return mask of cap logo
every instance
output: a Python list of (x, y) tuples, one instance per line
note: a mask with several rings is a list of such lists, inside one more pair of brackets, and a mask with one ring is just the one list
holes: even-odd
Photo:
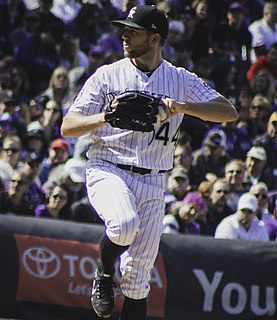
[(152, 24), (151, 27), (153, 29), (157, 29), (157, 26), (154, 24)]
[(127, 17), (128, 18), (134, 19), (133, 18), (134, 14), (136, 13), (137, 7), (133, 7), (130, 11)]

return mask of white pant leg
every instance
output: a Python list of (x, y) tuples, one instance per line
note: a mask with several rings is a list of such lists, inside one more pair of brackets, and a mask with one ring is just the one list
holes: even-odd
[(97, 212), (100, 217), (104, 222), (106, 227), (106, 233), (110, 240), (116, 244), (123, 246), (130, 245), (139, 229), (139, 218), (137, 214), (136, 204), (136, 200), (133, 194), (124, 181), (117, 175), (112, 172), (114, 170), (113, 166), (111, 169), (106, 167), (105, 169), (97, 168), (87, 170), (87, 189), (89, 200)]
[[(142, 299), (148, 296), (150, 288), (149, 281), (151, 277), (150, 274), (157, 256), (160, 241), (160, 237), (163, 231), (164, 204), (164, 198), (163, 189), (160, 185), (162, 178), (161, 174), (159, 177), (146, 177), (144, 183), (138, 182), (135, 187), (134, 192), (138, 201), (138, 211), (140, 222), (139, 230), (133, 242), (125, 253), (121, 257), (120, 269), (122, 274), (121, 283), (121, 288), (124, 295), (133, 299)], [(152, 184), (148, 180), (152, 180)], [(130, 189), (134, 189), (132, 185)]]

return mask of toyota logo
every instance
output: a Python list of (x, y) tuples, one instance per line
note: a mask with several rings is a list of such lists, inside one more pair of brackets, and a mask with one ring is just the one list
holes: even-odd
[(52, 251), (46, 248), (37, 247), (33, 247), (25, 251), (23, 255), (23, 263), (26, 270), (33, 276), (39, 278), (45, 279), (53, 277), (59, 272), (61, 264), (60, 260), (56, 254)]

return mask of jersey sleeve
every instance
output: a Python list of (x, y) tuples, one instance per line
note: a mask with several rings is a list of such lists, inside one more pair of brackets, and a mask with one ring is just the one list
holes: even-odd
[(189, 78), (188, 81), (187, 98), (187, 102), (199, 103), (203, 102), (207, 102), (215, 99), (222, 96), (222, 95), (213, 89), (199, 77), (196, 74), (192, 73), (188, 73)]
[(83, 115), (90, 115), (94, 114), (101, 113), (106, 103), (105, 96), (105, 86), (103, 85), (104, 81), (103, 77), (103, 72), (99, 68), (85, 83), (81, 90), (80, 90), (73, 103), (69, 110), (71, 112), (75, 112), (79, 113)]

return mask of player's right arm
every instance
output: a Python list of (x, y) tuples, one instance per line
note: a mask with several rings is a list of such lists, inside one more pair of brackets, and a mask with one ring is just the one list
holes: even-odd
[(73, 112), (69, 111), (63, 119), (63, 121), (61, 127), (61, 132), (64, 137), (78, 137), (88, 133), (99, 128), (100, 127), (106, 124), (104, 117), (104, 112), (88, 116), (80, 114), (76, 112)]

